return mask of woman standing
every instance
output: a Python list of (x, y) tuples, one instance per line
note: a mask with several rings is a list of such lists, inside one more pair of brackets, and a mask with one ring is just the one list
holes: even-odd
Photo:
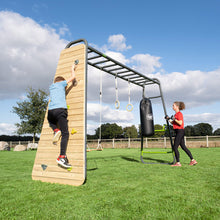
[(197, 161), (193, 159), (193, 157), (191, 153), (187, 147), (186, 146), (184, 140), (184, 125), (183, 114), (179, 111), (185, 109), (185, 104), (182, 102), (174, 102), (173, 105), (173, 109), (176, 113), (175, 115), (170, 118), (167, 115), (166, 118), (172, 125), (173, 123), (173, 128), (176, 134), (174, 142), (174, 146), (173, 146), (176, 159), (176, 163), (170, 166), (172, 166), (172, 167), (176, 166), (181, 167), (181, 164), (179, 159), (180, 157), (178, 149), (179, 144), (183, 150), (184, 150), (191, 160), (190, 164), (188, 165), (196, 165), (197, 163)]

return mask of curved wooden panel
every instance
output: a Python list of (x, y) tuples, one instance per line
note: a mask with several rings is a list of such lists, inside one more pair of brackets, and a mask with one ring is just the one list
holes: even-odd
[[(83, 43), (63, 50), (62, 49), (55, 76), (62, 76), (68, 79), (71, 75), (71, 67), (73, 62), (78, 59), (79, 63), (77, 67), (76, 74), (77, 85), (68, 85), (67, 89), (69, 91), (66, 97), (68, 108), (68, 124), (70, 135), (67, 150), (67, 154), (70, 164), (72, 164), (72, 170), (69, 171), (58, 166), (56, 160), (59, 155), (60, 149), (60, 140), (55, 146), (52, 142), (53, 132), (49, 125), (47, 119), (47, 112), (46, 112), (43, 126), (33, 169), (32, 174), (32, 180), (40, 180), (44, 182), (48, 182), (78, 186), (84, 184), (86, 177), (86, 150), (85, 141), (86, 135), (85, 131), (86, 121), (86, 51), (86, 47)], [(71, 134), (72, 129), (77, 131), (75, 134)]]

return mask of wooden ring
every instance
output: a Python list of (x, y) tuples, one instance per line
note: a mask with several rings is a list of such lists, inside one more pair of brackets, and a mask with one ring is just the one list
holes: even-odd
[(126, 109), (129, 113), (130, 112), (133, 110), (133, 105), (129, 103), (128, 105), (127, 103)]
[(115, 107), (117, 110), (118, 108), (119, 110), (120, 104), (119, 100), (116, 100), (115, 103)]

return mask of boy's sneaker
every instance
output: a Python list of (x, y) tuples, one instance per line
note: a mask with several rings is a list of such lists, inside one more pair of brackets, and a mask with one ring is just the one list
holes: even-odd
[(191, 160), (190, 164), (188, 165), (196, 165), (197, 163), (197, 161), (195, 160)]
[(56, 162), (61, 166), (65, 168), (71, 168), (72, 166), (73, 165), (69, 164), (69, 162), (67, 158), (68, 157), (64, 155), (60, 155), (57, 159)]
[(59, 141), (59, 140), (61, 136), (61, 131), (59, 129), (55, 129), (54, 132), (53, 142), (54, 144)]
[(181, 164), (178, 162), (172, 165), (170, 166), (173, 167), (181, 167)]

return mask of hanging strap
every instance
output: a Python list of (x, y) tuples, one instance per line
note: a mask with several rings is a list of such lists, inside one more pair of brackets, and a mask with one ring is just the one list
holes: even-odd
[(120, 103), (118, 99), (118, 91), (117, 78), (117, 73), (115, 76), (115, 85), (116, 95), (115, 108), (118, 109), (119, 109), (120, 105)]
[(133, 110), (133, 106), (130, 102), (130, 81), (128, 78), (128, 103), (126, 107), (126, 109), (129, 113), (130, 112)]
[(101, 143), (101, 131), (102, 117), (102, 72), (100, 75), (100, 122), (99, 137), (99, 144), (98, 145), (102, 144)]

